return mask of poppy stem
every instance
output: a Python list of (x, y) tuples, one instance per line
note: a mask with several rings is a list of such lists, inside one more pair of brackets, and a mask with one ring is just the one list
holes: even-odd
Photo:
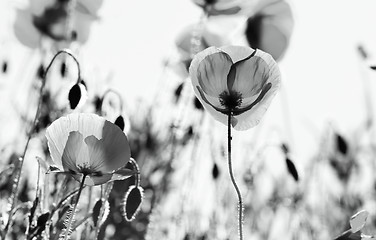
[(136, 161), (132, 158), (131, 157), (129, 162), (132, 164), (133, 168), (138, 172), (136, 173), (137, 177), (135, 179), (135, 186), (138, 187), (139, 187), (140, 179), (140, 172), (139, 167)]
[(69, 218), (67, 223), (66, 224), (65, 234), (64, 239), (65, 240), (69, 239), (72, 232), (72, 227), (76, 211), (80, 196), (84, 186), (85, 179), (87, 175), (85, 174), (84, 174), (81, 181), (80, 185), (75, 202), (72, 210), (70, 214), (68, 214), (68, 218)]
[(78, 84), (81, 80), (80, 66), (78, 61), (71, 51), (68, 49), (64, 49), (57, 52), (54, 56), (50, 62), (43, 75), (42, 83), (39, 92), (39, 96), (37, 108), (31, 129), (27, 135), (26, 143), (22, 154), (19, 160), (19, 165), (16, 171), (16, 175), (13, 180), (12, 189), (11, 195), (9, 199), (10, 203), (10, 209), (8, 215), (8, 221), (2, 234), (1, 235), (2, 239), (5, 239), (7, 234), (8, 234), (9, 228), (12, 224), (13, 220), (12, 218), (14, 209), (16, 205), (17, 196), (23, 165), (26, 154), (30, 141), (38, 123), (39, 119), (40, 111), (42, 104), (43, 94), (47, 78), (47, 74), (57, 56), (63, 53), (67, 54), (73, 58), (77, 65), (78, 71), (78, 77), (77, 82)]
[(233, 173), (231, 155), (231, 142), (232, 138), (231, 133), (231, 124), (232, 112), (231, 110), (228, 114), (228, 164), (230, 177), (237, 194), (238, 198), (238, 220), (239, 240), (243, 240), (243, 202), (240, 190), (235, 180)]

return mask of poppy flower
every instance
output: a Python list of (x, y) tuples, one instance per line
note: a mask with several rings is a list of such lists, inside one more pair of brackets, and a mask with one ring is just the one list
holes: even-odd
[(207, 11), (209, 15), (215, 15), (224, 14), (228, 15), (238, 13), (241, 9), (239, 5), (245, 0), (193, 0), (194, 3), (199, 6), (203, 8)]
[[(293, 29), (294, 21), (291, 8), (288, 2), (284, 0), (268, 0), (252, 1), (238, 0), (222, 1), (218, 0), (211, 4), (209, 8), (205, 8), (208, 12), (209, 18), (203, 30), (203, 36), (210, 46), (237, 45), (249, 46), (255, 49), (260, 49), (272, 55), (275, 60), (280, 60), (283, 56), (289, 44)], [(192, 0), (202, 7), (205, 1), (201, 0)]]
[(282, 58), (289, 44), (294, 24), (292, 12), (290, 4), (283, 0), (270, 0), (266, 1), (260, 1), (257, 5), (252, 7), (252, 11), (245, 7), (242, 13), (248, 16), (246, 24), (245, 33), (247, 41), (252, 48), (257, 48), (267, 52), (272, 55), (274, 59), (279, 60)]
[(193, 87), (196, 95), (207, 111), (217, 120), (227, 125), (228, 114), (232, 114), (231, 125), (237, 130), (245, 130), (257, 125), (270, 104), (272, 99), (279, 88), (281, 75), (278, 67), (271, 55), (260, 50), (255, 50), (251, 48), (242, 46), (226, 46), (220, 48), (210, 47), (195, 55), (189, 70)]
[(71, 18), (72, 24), (72, 31), (67, 37), (66, 28), (69, 16), (69, 1), (52, 0), (29, 0), (29, 6), (25, 9), (17, 9), (16, 18), (14, 24), (14, 30), (16, 38), (24, 45), (30, 48), (36, 48), (39, 46), (42, 36), (46, 36), (56, 42), (77, 40), (76, 41), (83, 44), (88, 40), (91, 24), (98, 19), (97, 12), (102, 4), (103, 0), (77, 0), (77, 2)]
[(109, 181), (124, 179), (134, 174), (134, 170), (124, 168), (130, 159), (130, 147), (126, 136), (120, 128), (114, 124), (95, 114), (83, 113), (75, 113), (60, 118), (55, 121), (47, 128), (46, 135), (48, 141), (48, 145), (52, 160), (50, 170), (57, 172), (61, 172), (70, 175), (78, 181), (82, 181), (82, 176), (85, 175), (85, 184), (90, 186), (103, 184)]

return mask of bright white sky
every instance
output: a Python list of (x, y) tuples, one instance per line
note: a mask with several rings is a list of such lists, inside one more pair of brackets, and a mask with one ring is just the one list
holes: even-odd
[[(362, 43), (376, 63), (376, 31), (374, 25), (376, 21), (376, 0), (293, 0), (291, 2), (296, 20), (291, 44), (280, 66), (283, 76), (284, 91), (279, 94), (265, 117), (265, 122), (281, 114), (283, 95), (287, 101), (291, 120), (290, 125), (293, 130), (293, 141), (296, 145), (297, 152), (305, 151), (305, 147), (299, 145), (306, 145), (319, 135), (324, 124), (330, 121), (339, 129), (345, 132), (353, 131), (365, 119), (364, 88), (364, 80), (372, 85), (368, 88), (373, 96), (376, 89), (376, 73), (363, 68), (356, 48), (357, 44)], [(149, 99), (162, 75), (163, 60), (168, 58), (173, 49), (175, 36), (186, 26), (198, 21), (201, 10), (189, 0), (167, 0), (159, 1), (153, 0), (131, 1), (105, 0), (100, 13), (103, 19), (93, 28), (92, 37), (86, 49), (88, 53), (87, 59), (91, 59), (114, 72), (113, 86), (121, 92), (127, 101), (131, 102), (137, 97)], [(6, 14), (4, 4), (0, 4), (0, 17)], [(4, 21), (0, 26), (0, 32), (7, 32)], [(278, 119), (283, 121), (283, 117), (279, 116)]]

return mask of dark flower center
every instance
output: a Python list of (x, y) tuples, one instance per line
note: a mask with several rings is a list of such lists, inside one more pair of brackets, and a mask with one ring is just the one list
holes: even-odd
[(228, 110), (234, 110), (240, 107), (242, 103), (242, 94), (238, 92), (234, 91), (229, 91), (231, 92), (223, 91), (219, 96), (219, 100), (221, 105), (223, 106)]

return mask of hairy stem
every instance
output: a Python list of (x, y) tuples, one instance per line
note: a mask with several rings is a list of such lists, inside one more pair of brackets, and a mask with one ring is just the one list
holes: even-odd
[(22, 154), (20, 158), (19, 157), (19, 161), (18, 172), (16, 169), (16, 175), (13, 181), (11, 194), (10, 199), (10, 209), (8, 215), (8, 221), (2, 235), (2, 239), (5, 239), (10, 227), (12, 224), (12, 218), (14, 209), (16, 204), (17, 196), (21, 175), (24, 161), (30, 141), (35, 130), (35, 128), (38, 123), (42, 101), (44, 89), (45, 87), (47, 74), (57, 56), (63, 53), (67, 54), (73, 58), (77, 65), (78, 69), (78, 75), (77, 84), (81, 81), (80, 71), (80, 67), (78, 61), (72, 53), (68, 49), (64, 49), (57, 52), (52, 59), (49, 64), (44, 73), (41, 86), (39, 92), (38, 103), (31, 130), (29, 132), (27, 135), (27, 140)]
[(75, 214), (79, 200), (82, 190), (83, 189), (86, 176), (85, 174), (84, 174), (81, 181), (79, 189), (77, 195), (77, 197), (74, 204), (73, 209), (69, 217), (68, 224), (67, 222), (66, 229), (64, 239), (65, 240), (69, 239), (71, 233), (71, 229), (73, 229), (72, 225), (73, 223)]
[(238, 198), (238, 220), (239, 240), (243, 240), (243, 202), (240, 190), (235, 180), (233, 173), (231, 155), (231, 139), (232, 141), (231, 132), (231, 121), (232, 113), (231, 110), (228, 114), (228, 164), (230, 177), (237, 194)]

